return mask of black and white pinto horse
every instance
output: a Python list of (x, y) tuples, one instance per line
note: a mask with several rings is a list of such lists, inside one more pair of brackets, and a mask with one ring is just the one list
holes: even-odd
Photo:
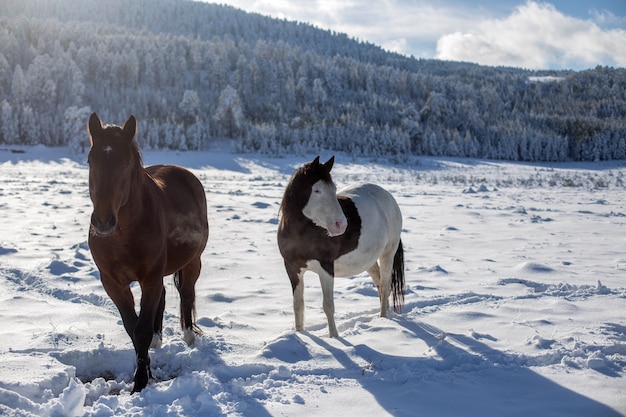
[(330, 174), (334, 161), (334, 156), (322, 165), (318, 158), (296, 170), (286, 188), (281, 205), (282, 216), (279, 223), (277, 241), (292, 286), (296, 331), (304, 331), (304, 273), (308, 270), (318, 274), (321, 284), (323, 296), (323, 308), (327, 317), (330, 337), (338, 337), (334, 316), (334, 277), (347, 277), (367, 271), (378, 288), (380, 303), (380, 317), (386, 317), (389, 309), (389, 295), (393, 294), (394, 312), (401, 312), (404, 301), (405, 290), (403, 249), (400, 237), (402, 226), (402, 216), (398, 205), (390, 193), (376, 185), (367, 183), (349, 186), (337, 192)]

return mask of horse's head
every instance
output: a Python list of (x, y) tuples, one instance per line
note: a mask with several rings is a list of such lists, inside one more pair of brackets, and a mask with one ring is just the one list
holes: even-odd
[(313, 161), (306, 164), (295, 172), (289, 185), (290, 191), (286, 192), (285, 199), (292, 200), (289, 202), (283, 201), (283, 207), (287, 204), (292, 204), (316, 225), (325, 229), (330, 236), (338, 236), (343, 234), (347, 227), (347, 221), (336, 195), (336, 187), (330, 175), (331, 170), (334, 163), (334, 155), (325, 163), (320, 163), (319, 156)]
[(132, 183), (136, 178), (141, 162), (138, 149), (134, 138), (136, 131), (136, 119), (131, 115), (122, 127), (111, 125), (103, 126), (95, 112), (90, 117), (88, 127), (91, 145), (88, 157), (89, 169), (89, 190), (94, 209), (91, 218), (91, 233), (100, 236), (108, 236), (113, 234), (117, 226), (119, 210), (128, 202)]

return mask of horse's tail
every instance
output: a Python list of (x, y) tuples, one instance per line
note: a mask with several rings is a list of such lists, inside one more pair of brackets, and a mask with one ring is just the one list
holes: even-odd
[(404, 305), (405, 284), (404, 269), (404, 259), (402, 242), (400, 239), (398, 247), (394, 256), (393, 266), (391, 280), (391, 290), (393, 297), (394, 312), (401, 313)]

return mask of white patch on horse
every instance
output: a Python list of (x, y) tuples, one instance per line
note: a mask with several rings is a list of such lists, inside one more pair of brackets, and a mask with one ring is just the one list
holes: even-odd
[(104, 152), (108, 155), (109, 155), (111, 151), (112, 153), (113, 148), (109, 145), (108, 145), (103, 148)]
[(312, 187), (309, 199), (302, 211), (305, 216), (311, 220), (314, 224), (327, 230), (330, 237), (342, 235), (345, 231), (347, 227), (347, 220), (337, 199), (335, 185), (319, 179)]

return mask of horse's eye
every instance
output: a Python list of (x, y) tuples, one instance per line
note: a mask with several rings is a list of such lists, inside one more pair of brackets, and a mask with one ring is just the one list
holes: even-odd
[(316, 194), (321, 194), (321, 190), (319, 189), (315, 189), (314, 192)]

